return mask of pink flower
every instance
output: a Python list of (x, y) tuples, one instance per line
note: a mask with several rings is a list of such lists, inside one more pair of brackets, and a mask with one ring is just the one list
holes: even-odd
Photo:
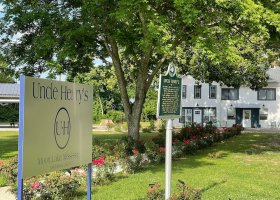
[(105, 156), (103, 153), (100, 157), (100, 160), (104, 160)]
[(30, 186), (34, 189), (39, 189), (41, 186), (41, 184), (37, 182), (35, 183), (34, 183)]
[(1, 159), (0, 162), (0, 168), (4, 163)]
[(135, 150), (132, 150), (133, 154), (135, 155), (139, 154), (139, 152), (136, 148)]
[(159, 153), (163, 153), (167, 150), (166, 149), (165, 147), (160, 147), (159, 151), (161, 152)]
[(189, 143), (190, 145), (190, 140), (188, 139), (189, 140), (184, 140), (183, 142), (188, 145)]

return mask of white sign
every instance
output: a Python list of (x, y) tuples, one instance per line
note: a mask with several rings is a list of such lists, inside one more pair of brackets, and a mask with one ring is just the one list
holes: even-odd
[(53, 171), (91, 163), (92, 159), (92, 87), (87, 85), (78, 84), (27, 77), (25, 77), (24, 82), (20, 82), (24, 85), (24, 97), (21, 97), (20, 101), (24, 101), (24, 114), (22, 143), (23, 161), (23, 178), (27, 178), (36, 175)]

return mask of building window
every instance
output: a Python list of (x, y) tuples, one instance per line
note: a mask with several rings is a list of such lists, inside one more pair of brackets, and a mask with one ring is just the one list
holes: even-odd
[(262, 89), (258, 90), (258, 100), (276, 100), (276, 89), (274, 88), (264, 88), (266, 89)]
[(209, 99), (216, 99), (217, 91), (217, 86), (215, 85), (209, 85)]
[(186, 115), (186, 120), (184, 120), (188, 123), (192, 123), (192, 109), (186, 109), (186, 113), (185, 111)]
[(267, 108), (263, 108), (261, 109), (260, 110), (260, 120), (267, 120), (268, 116), (268, 109)]
[(186, 99), (187, 95), (187, 86), (186, 85), (182, 85), (182, 98), (185, 99)]
[(182, 109), (181, 113), (181, 117), (179, 119), (180, 124), (181, 123), (185, 123), (185, 109)]
[(201, 85), (194, 85), (194, 99), (201, 99)]
[(227, 111), (227, 119), (230, 120), (235, 120), (236, 116), (236, 113), (234, 108), (228, 108)]
[(222, 100), (238, 100), (239, 98), (239, 93), (238, 89), (232, 88), (222, 88)]
[(216, 119), (216, 109), (214, 108), (204, 108), (203, 113), (203, 122), (206, 123), (211, 122), (209, 121), (214, 122)]
[(179, 122), (182, 123), (192, 123), (192, 109), (182, 109), (181, 117), (179, 118)]

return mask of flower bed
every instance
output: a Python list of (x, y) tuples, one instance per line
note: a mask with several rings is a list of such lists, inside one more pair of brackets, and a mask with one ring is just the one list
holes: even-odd
[[(92, 150), (93, 177), (92, 181), (94, 185), (101, 185), (110, 183), (117, 177), (119, 173), (125, 174), (134, 173), (146, 167), (151, 163), (156, 163), (163, 162), (165, 157), (165, 133), (161, 133), (145, 141), (140, 141), (136, 142), (127, 137), (115, 144), (101, 143), (97, 142), (93, 145)], [(28, 199), (36, 198), (51, 199), (55, 198), (60, 199), (75, 196), (80, 187), (85, 187), (86, 181), (86, 166), (83, 167), (53, 172), (43, 176), (34, 177), (24, 181), (24, 196)], [(197, 150), (211, 146), (215, 142), (219, 142), (240, 134), (243, 128), (237, 125), (230, 128), (222, 128), (218, 129), (210, 125), (204, 127), (192, 125), (194, 126), (183, 128), (177, 132), (173, 133), (172, 142), (173, 140), (172, 153), (172, 158), (179, 158), (188, 154), (194, 154)], [(6, 177), (7, 183), (16, 187), (17, 169), (17, 158), (13, 158), (6, 162), (0, 161), (0, 173)]]

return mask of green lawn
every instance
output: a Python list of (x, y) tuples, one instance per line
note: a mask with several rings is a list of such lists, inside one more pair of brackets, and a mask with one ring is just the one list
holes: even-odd
[[(233, 138), (224, 143), (216, 144), (212, 147), (206, 150), (201, 151), (197, 155), (184, 158), (173, 162), (172, 181), (173, 192), (179, 178), (191, 186), (203, 190), (202, 199), (211, 199), (215, 200), (220, 199), (250, 199), (254, 200), (259, 199), (280, 199), (280, 135), (252, 134), (244, 134), (244, 135)], [(149, 183), (159, 182), (164, 187), (164, 163), (158, 166), (150, 167), (144, 171), (130, 176), (113, 183), (111, 185), (94, 188), (93, 199), (134, 199), (145, 196), (146, 191)], [(221, 154), (221, 158), (210, 159), (207, 154), (215, 152)]]
[[(280, 134), (243, 134), (243, 135), (235, 137), (223, 143), (216, 144), (210, 148), (201, 151), (194, 156), (190, 156), (173, 162), (172, 181), (172, 190), (174, 191), (177, 180), (180, 179), (195, 188), (202, 190), (202, 195), (203, 199), (250, 199), (254, 200), (259, 199), (280, 199)], [(149, 183), (159, 182), (164, 187), (164, 164), (156, 166), (151, 166), (139, 173), (122, 178), (112, 184), (105, 186), (93, 187), (93, 199), (100, 199), (104, 200), (108, 199), (134, 199), (145, 196), (146, 191)], [(17, 133), (13, 132), (0, 132), (0, 159), (5, 159), (17, 153)], [(100, 140), (115, 141), (123, 136), (122, 134), (117, 134), (110, 132), (100, 132), (93, 135)], [(217, 153), (223, 156), (220, 158), (209, 158), (208, 153)], [(143, 134), (143, 137), (149, 137), (149, 134)]]
[(2, 132), (1, 130), (0, 135), (0, 160), (5, 160), (15, 155), (17, 155), (18, 147), (18, 132), (12, 131)]

